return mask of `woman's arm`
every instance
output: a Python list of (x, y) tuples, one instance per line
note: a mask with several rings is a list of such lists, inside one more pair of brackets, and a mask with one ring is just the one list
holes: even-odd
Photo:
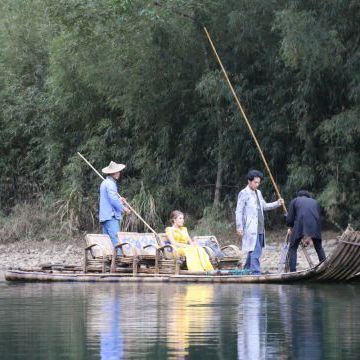
[[(165, 232), (167, 237), (171, 243), (172, 244), (178, 247), (183, 247), (187, 245), (186, 243), (181, 243), (177, 241), (176, 240), (174, 236), (173, 229), (171, 227), (167, 227)], [(192, 241), (190, 237), (188, 235), (189, 239), (188, 244), (191, 240)]]
[(170, 242), (170, 243), (175, 244), (176, 244), (176, 242), (174, 238), (173, 233), (171, 229), (172, 228), (167, 228), (165, 232), (167, 237)]
[(196, 245), (196, 243), (190, 236), (187, 230), (187, 228), (185, 228), (185, 232), (188, 238), (188, 244), (191, 245)]

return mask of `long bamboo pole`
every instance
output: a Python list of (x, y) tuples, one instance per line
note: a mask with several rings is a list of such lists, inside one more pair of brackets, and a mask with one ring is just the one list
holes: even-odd
[[(281, 198), (281, 195), (273, 176), (267, 161), (264, 155), (260, 145), (250, 123), (237, 96), (233, 87), (230, 81), (226, 71), (219, 56), (210, 36), (209, 32), (207, 30), (204, 26), (204, 30), (208, 39), (212, 49), (219, 64), (227, 82), (231, 91), (233, 95), (240, 112), (242, 115), (254, 141), (260, 154), (260, 156), (263, 162), (271, 180), (278, 198)], [(287, 209), (284, 203), (282, 205), (285, 213), (287, 213)]]
[[(220, 66), (226, 80), (233, 95), (239, 110), (242, 115), (254, 141), (270, 178), (273, 185), (278, 198), (281, 198), (281, 194), (273, 176), (267, 161), (255, 134), (242, 106), (240, 102), (230, 81), (226, 71), (219, 56), (207, 29), (204, 26), (204, 30), (208, 39), (215, 56)], [(312, 267), (312, 262), (310, 257), (305, 247), (303, 242), (301, 242), (301, 246), (304, 254), (308, 262), (310, 267)], [(282, 206), (286, 215), (287, 213), (287, 209), (285, 204), (283, 201)]]
[[(144, 223), (151, 232), (158, 236), (158, 235), (154, 229), (141, 217), (127, 201), (122, 197), (121, 197), (119, 193), (117, 193), (118, 196), (121, 201), (124, 202), (127, 207)], [(93, 166), (81, 153), (77, 152), (77, 153), (87, 164), (102, 180), (106, 180), (105, 179)]]

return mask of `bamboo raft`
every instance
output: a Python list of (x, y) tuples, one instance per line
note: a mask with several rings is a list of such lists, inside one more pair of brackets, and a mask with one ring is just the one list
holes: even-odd
[(36, 269), (10, 269), (5, 272), (5, 280), (10, 281), (43, 282), (115, 282), (119, 283), (140, 282), (147, 282), (160, 283), (164, 282), (173, 283), (288, 283), (305, 281), (310, 282), (344, 282), (354, 280), (360, 272), (360, 232), (347, 229), (338, 240), (338, 244), (334, 250), (325, 261), (307, 270), (288, 273), (280, 273), (257, 275), (247, 275), (238, 270), (217, 270), (210, 272), (204, 272), (192, 273), (183, 269), (177, 275), (173, 274), (156, 274), (149, 272), (138, 273), (134, 275), (129, 270), (124, 268), (122, 272), (112, 273), (84, 273), (82, 267), (78, 266), (62, 266), (56, 265), (50, 266), (46, 266)]

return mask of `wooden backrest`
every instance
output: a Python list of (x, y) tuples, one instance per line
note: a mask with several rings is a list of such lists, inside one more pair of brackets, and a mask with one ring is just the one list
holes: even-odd
[(221, 247), (216, 237), (212, 235), (206, 236), (194, 236), (193, 239), (197, 244), (204, 247), (207, 251), (210, 257), (222, 258), (223, 257), (234, 257), (241, 258), (241, 250), (235, 245), (228, 245)]
[[(156, 255), (156, 248), (158, 245), (157, 239), (153, 233), (147, 233), (125, 232), (117, 232), (118, 244), (126, 243), (130, 244), (122, 247), (123, 253), (125, 256), (144, 255)], [(153, 245), (145, 249), (143, 248), (148, 245)]]
[(102, 255), (109, 256), (113, 255), (113, 252), (114, 248), (111, 240), (109, 236), (110, 235), (102, 234), (86, 234), (85, 238), (86, 246), (86, 247), (94, 244), (98, 245), (91, 248), (91, 253), (93, 257), (98, 258), (104, 256)]
[[(166, 245), (167, 244), (171, 244), (165, 233), (159, 233), (159, 245), (162, 246)], [(165, 258), (169, 260), (174, 258), (174, 255), (172, 249), (168, 248), (165, 248), (163, 253)]]
[(194, 236), (193, 239), (196, 243), (197, 245), (202, 246), (207, 246), (206, 244), (209, 242), (213, 243), (214, 245), (215, 246), (220, 249), (220, 247), (218, 241), (216, 237), (212, 235), (207, 235), (205, 236)]
[(216, 237), (212, 235), (207, 235), (205, 236), (194, 236), (193, 239), (197, 245), (204, 247), (210, 258), (217, 258), (216, 253), (222, 252), (220, 246)]

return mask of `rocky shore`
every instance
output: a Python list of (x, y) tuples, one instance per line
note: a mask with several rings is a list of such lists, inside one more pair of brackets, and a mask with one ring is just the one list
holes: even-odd
[[(36, 267), (42, 264), (50, 263), (54, 264), (81, 265), (83, 262), (83, 253), (84, 241), (80, 238), (75, 240), (62, 242), (52, 241), (47, 240), (43, 241), (21, 241), (10, 243), (0, 245), (0, 272), (4, 272), (7, 268), (29, 268)], [(280, 254), (284, 243), (274, 240), (275, 236), (269, 231), (267, 246), (264, 250), (261, 261), (262, 271), (267, 271), (272, 272), (277, 271)], [(324, 233), (323, 244), (326, 255), (330, 254), (337, 243), (336, 234), (335, 232)], [(309, 267), (303, 253), (299, 248), (298, 255), (298, 271)], [(314, 263), (317, 263), (317, 256), (313, 246), (309, 245), (308, 251)]]
[[(267, 271), (272, 272), (277, 271), (281, 252), (283, 245), (276, 243), (272, 243), (267, 246), (263, 253), (261, 261), (262, 271)], [(310, 268), (303, 252), (299, 246), (297, 261), (297, 270), (304, 270)], [(336, 245), (338, 241), (336, 238), (334, 239), (323, 240), (323, 245), (325, 253), (327, 256), (331, 254)], [(314, 264), (318, 264), (318, 258), (313, 246), (311, 244), (307, 249), (307, 250)]]
[(21, 241), (0, 245), (0, 270), (4, 271), (8, 268), (30, 268), (38, 266), (41, 264), (51, 263), (55, 264), (81, 264), (83, 260), (83, 252), (84, 244), (82, 240), (78, 239), (79, 240), (62, 242), (44, 240), (46, 241)]

